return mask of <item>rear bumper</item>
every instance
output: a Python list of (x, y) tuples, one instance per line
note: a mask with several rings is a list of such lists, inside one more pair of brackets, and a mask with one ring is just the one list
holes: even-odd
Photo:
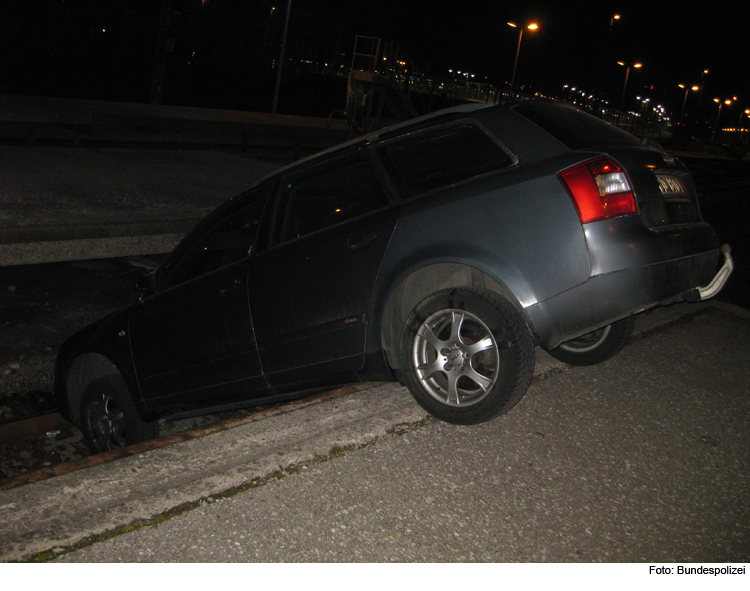
[(547, 300), (526, 308), (524, 312), (538, 342), (542, 347), (552, 349), (566, 341), (628, 316), (657, 306), (683, 301), (699, 301), (716, 295), (726, 282), (734, 265), (727, 247), (725, 254), (725, 262), (720, 271), (716, 273), (720, 249), (713, 250), (656, 263), (594, 276), (581, 285)]

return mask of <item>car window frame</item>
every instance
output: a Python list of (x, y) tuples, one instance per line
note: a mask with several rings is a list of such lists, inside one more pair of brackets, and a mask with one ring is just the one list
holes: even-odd
[[(494, 174), (512, 169), (518, 165), (520, 158), (511, 150), (493, 133), (475, 119), (463, 117), (445, 122), (439, 125), (426, 127), (395, 137), (390, 138), (378, 144), (373, 151), (374, 155), (389, 178), (400, 202), (406, 202), (417, 199)], [(503, 152), (508, 159), (508, 164), (482, 173), (426, 190), (413, 192), (409, 189), (400, 172), (387, 151), (389, 146), (438, 131), (463, 126), (473, 127)]]
[[(219, 207), (205, 217), (178, 245), (159, 268), (157, 272), (155, 293), (160, 293), (188, 283), (213, 272), (241, 262), (257, 255), (270, 247), (271, 219), (275, 201), (277, 197), (279, 188), (279, 179), (273, 179), (254, 186)], [(214, 233), (222, 224), (232, 217), (251, 205), (253, 201), (249, 202), (251, 194), (267, 187), (268, 193), (259, 220), (257, 248), (247, 257), (238, 259), (204, 273), (191, 277), (176, 283), (167, 283), (169, 276), (177, 272), (183, 261), (190, 256), (201, 243), (203, 239)]]
[[(269, 251), (273, 249), (305, 239), (310, 236), (314, 236), (395, 206), (398, 201), (395, 195), (396, 190), (379, 160), (374, 155), (369, 146), (358, 146), (355, 148), (335, 153), (323, 158), (310, 160), (303, 165), (286, 170), (280, 177), (276, 193), (270, 231)], [(283, 236), (284, 228), (289, 209), (290, 192), (285, 188), (291, 178), (316, 168), (327, 169), (334, 166), (338, 162), (357, 156), (361, 156), (363, 161), (368, 164), (375, 180), (379, 185), (385, 197), (385, 202), (383, 206), (353, 217), (344, 219), (335, 224), (326, 226), (300, 236), (285, 240)]]

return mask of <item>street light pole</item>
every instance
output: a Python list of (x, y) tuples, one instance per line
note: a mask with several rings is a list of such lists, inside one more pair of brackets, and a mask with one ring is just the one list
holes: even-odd
[[(625, 79), (622, 92), (620, 105), (619, 110), (622, 111), (624, 103), (626, 87), (628, 82), (629, 74), (631, 66), (635, 68), (641, 68), (643, 64), (637, 63), (631, 64), (633, 65), (628, 65), (626, 71)], [(625, 62), (617, 62), (620, 66), (625, 66)]]
[(704, 77), (710, 73), (708, 69), (704, 69), (701, 74), (700, 83), (700, 90), (698, 96), (698, 101), (696, 109), (699, 110), (701, 106), (701, 102), (704, 88)]
[(287, 36), (292, 0), (288, 0), (288, 3), (283, 32), (280, 54), (277, 66), (277, 73), (272, 103), (271, 116), (276, 118), (278, 102), (278, 98), (281, 80), (283, 60), (284, 60), (285, 48)]
[(507, 22), (507, 26), (508, 25), (514, 28), (519, 28), (519, 34), (516, 54), (515, 55), (514, 63), (510, 85), (512, 98), (515, 98), (514, 87), (515, 75), (516, 75), (518, 59), (519, 57), (522, 39), (524, 28), (527, 28), (532, 31), (538, 29), (538, 25), (535, 23), (531, 23), (524, 27), (518, 27), (515, 23)]
[[(521, 27), (519, 33), (517, 49), (515, 56), (514, 64), (512, 74), (510, 86), (511, 94), (511, 98), (515, 98), (514, 87), (514, 83), (517, 67), (518, 60), (519, 56), (523, 32), (523, 27)], [(507, 23), (511, 26), (516, 27), (510, 23), (509, 23)]]
[(697, 91), (701, 88), (696, 85), (689, 87), (687, 85), (679, 84), (678, 83), (678, 87), (685, 88), (685, 93), (680, 114), (680, 118), (677, 124), (681, 126), (685, 110), (687, 98), (688, 96), (689, 90)]
[(613, 26), (615, 20), (620, 20), (621, 16), (622, 15), (616, 14), (614, 14), (611, 18), (610, 22), (609, 31), (611, 34)]
[[(732, 99), (728, 99), (722, 100), (718, 98), (713, 98), (714, 102), (718, 103), (719, 105), (717, 116), (712, 134), (712, 138), (714, 137), (719, 124), (719, 121), (722, 108), (724, 104), (729, 105), (732, 103)], [(733, 99), (736, 100), (736, 97)]]

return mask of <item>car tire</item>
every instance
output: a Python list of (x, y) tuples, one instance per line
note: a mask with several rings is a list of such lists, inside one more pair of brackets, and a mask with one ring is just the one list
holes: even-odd
[(81, 402), (81, 428), (87, 445), (93, 453), (100, 453), (158, 437), (159, 426), (157, 422), (148, 423), (143, 421), (137, 411), (124, 381), (118, 374), (97, 379), (86, 387)]
[(399, 347), (400, 367), (399, 374), (418, 403), (427, 411), (442, 421), (457, 424), (474, 424), (484, 422), (510, 410), (525, 394), (533, 374), (534, 362), (534, 348), (531, 335), (522, 316), (511, 303), (492, 292), (479, 288), (467, 287), (443, 290), (427, 297), (412, 310), (403, 329)]
[(579, 366), (585, 366), (598, 364), (614, 356), (626, 345), (632, 334), (636, 318), (632, 316), (614, 323), (571, 340), (548, 352), (553, 357), (570, 365)]

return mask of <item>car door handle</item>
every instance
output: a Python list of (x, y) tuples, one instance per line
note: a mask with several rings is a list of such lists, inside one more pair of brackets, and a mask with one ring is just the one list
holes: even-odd
[(352, 250), (358, 250), (366, 248), (370, 246), (374, 243), (377, 238), (377, 234), (373, 232), (369, 232), (371, 233), (360, 234), (350, 237), (347, 241), (347, 246)]
[(242, 283), (240, 279), (235, 279), (232, 284), (227, 287), (224, 288), (219, 290), (220, 295), (223, 295), (240, 287)]

